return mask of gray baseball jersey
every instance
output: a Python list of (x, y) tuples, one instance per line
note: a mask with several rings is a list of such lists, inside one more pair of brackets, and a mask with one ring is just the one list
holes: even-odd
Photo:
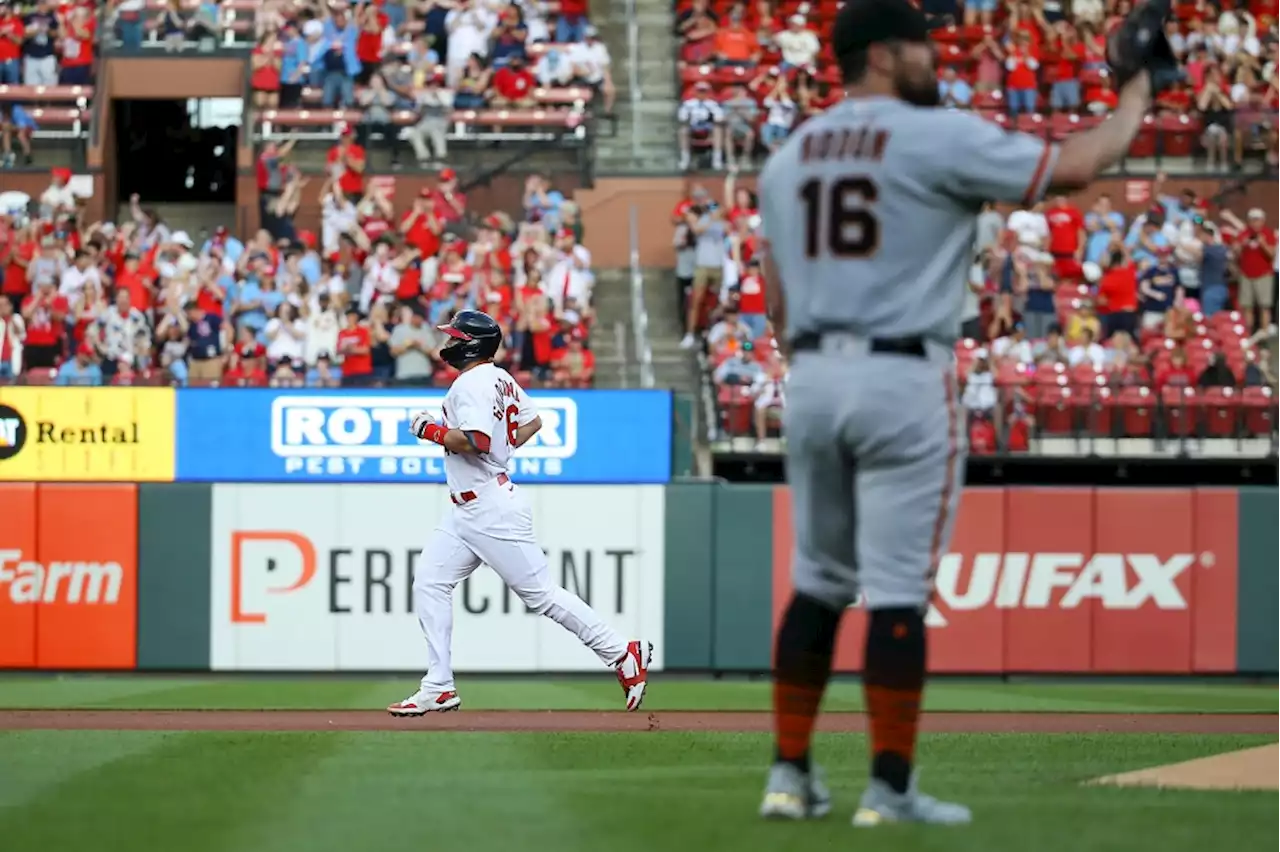
[[(963, 485), (967, 428), (958, 400), (952, 345), (958, 333), (981, 205), (988, 200), (1030, 203), (1043, 194), (1057, 157), (1057, 147), (1025, 135), (1009, 134), (971, 114), (915, 107), (891, 98), (848, 100), (801, 126), (765, 166), (758, 186), (764, 233), (785, 294), (790, 339), (804, 332), (822, 333), (819, 346), (794, 353), (784, 416), (795, 535), (793, 577), (796, 590), (840, 608), (862, 595), (868, 608), (923, 607), (931, 595), (933, 571), (948, 548)], [(877, 351), (872, 338), (924, 337), (924, 353)]]
[(763, 230), (783, 282), (788, 310), (788, 335), (837, 327), (879, 337), (921, 335), (946, 342), (956, 339), (981, 204), (986, 201), (1026, 202), (1043, 194), (1058, 148), (1032, 136), (1007, 132), (971, 113), (915, 107), (894, 98), (846, 100), (801, 126), (767, 162), (758, 181)]

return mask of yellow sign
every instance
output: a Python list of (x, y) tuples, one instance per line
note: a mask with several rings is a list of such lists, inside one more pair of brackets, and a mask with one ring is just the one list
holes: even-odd
[(0, 387), (0, 481), (40, 481), (119, 482), (173, 481), (175, 465), (175, 392), (169, 388), (142, 388)]

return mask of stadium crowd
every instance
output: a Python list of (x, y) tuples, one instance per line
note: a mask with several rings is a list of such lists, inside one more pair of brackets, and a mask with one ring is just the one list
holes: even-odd
[[(1152, 206), (1130, 219), (1114, 208), (1105, 194), (1084, 210), (1062, 196), (1005, 215), (990, 205), (981, 215), (956, 353), (974, 451), (993, 450), (1001, 433), (1009, 449), (1024, 449), (1031, 433), (1149, 436), (1158, 398), (1173, 420), (1167, 430), (1221, 429), (1221, 437), (1272, 432), (1274, 411), (1277, 259), (1277, 236), (1264, 211), (1252, 208), (1241, 216), (1188, 190), (1167, 192), (1163, 174), (1151, 185)], [(758, 251), (759, 217), (753, 192), (738, 186), (731, 171), (720, 204), (700, 185), (673, 212), (677, 292), (688, 329), (682, 346), (705, 351), (724, 432), (730, 436), (754, 436), (762, 450), (776, 431), (785, 397), (786, 366), (767, 318)], [(1186, 408), (1215, 403), (1213, 419), (1184, 414)], [(1133, 418), (1112, 417), (1113, 406), (1137, 412)]]
[[(796, 125), (842, 98), (827, 36), (839, 4), (838, 0), (677, 0), (677, 34), (681, 40), (682, 101), (678, 111), (681, 169), (692, 168), (696, 154), (709, 151), (712, 169), (747, 166), (779, 145)], [(951, 108), (976, 110), (992, 120), (1030, 132), (1062, 136), (1100, 119), (1117, 101), (1104, 58), (1105, 36), (1129, 12), (1131, 0), (922, 0), (923, 10), (936, 17), (940, 100)], [(1135, 157), (1198, 155), (1214, 168), (1240, 168), (1248, 155), (1257, 154), (1273, 175), (1277, 164), (1277, 109), (1280, 104), (1280, 80), (1277, 76), (1276, 0), (1194, 0), (1176, 3), (1168, 35), (1187, 72), (1187, 81), (1161, 94), (1152, 122), (1130, 149)]]
[(594, 318), (591, 307), (592, 273), (576, 207), (539, 176), (530, 176), (518, 216), (499, 211), (476, 219), (451, 169), (441, 171), (437, 187), (423, 190), (408, 209), (396, 209), (388, 182), (363, 178), (350, 136), (338, 144), (343, 171), (325, 182), (321, 233), (295, 228), (285, 207), (307, 179), (288, 165), (288, 151), (274, 153), (287, 185), (263, 231), (241, 236), (222, 228), (198, 238), (168, 225), (134, 196), (129, 222), (86, 222), (66, 170), (56, 169), (49, 189), (28, 204), (0, 212), (0, 380), (62, 385), (183, 384), (306, 386), (430, 385), (448, 381), (453, 374), (437, 355), (444, 338), (435, 328), (463, 308), (481, 308), (499, 320), (507, 337), (499, 359), (526, 383), (565, 387), (590, 386), (595, 366), (587, 338)]

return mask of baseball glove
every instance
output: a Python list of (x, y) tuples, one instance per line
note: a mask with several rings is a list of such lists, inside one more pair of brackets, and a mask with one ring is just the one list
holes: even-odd
[(1165, 24), (1171, 14), (1171, 0), (1141, 0), (1122, 23), (1112, 32), (1107, 41), (1107, 60), (1117, 79), (1117, 91), (1123, 88), (1130, 80), (1144, 69), (1149, 72), (1153, 97), (1182, 78), (1183, 73), (1164, 33)]

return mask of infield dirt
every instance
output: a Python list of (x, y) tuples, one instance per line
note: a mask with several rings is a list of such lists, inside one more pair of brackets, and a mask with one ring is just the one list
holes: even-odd
[[(773, 729), (769, 713), (662, 711), (633, 713), (580, 711), (465, 711), (427, 714), (419, 718), (396, 718), (379, 711), (242, 711), (0, 710), (0, 730), (340, 731), (575, 732), (642, 732), (646, 731), (765, 732)], [(1239, 734), (1276, 734), (1277, 714), (1139, 714), (958, 712), (924, 714), (922, 724), (923, 731), (939, 733), (1134, 733)], [(819, 718), (819, 730), (830, 732), (862, 732), (867, 724), (863, 713), (826, 713)]]

